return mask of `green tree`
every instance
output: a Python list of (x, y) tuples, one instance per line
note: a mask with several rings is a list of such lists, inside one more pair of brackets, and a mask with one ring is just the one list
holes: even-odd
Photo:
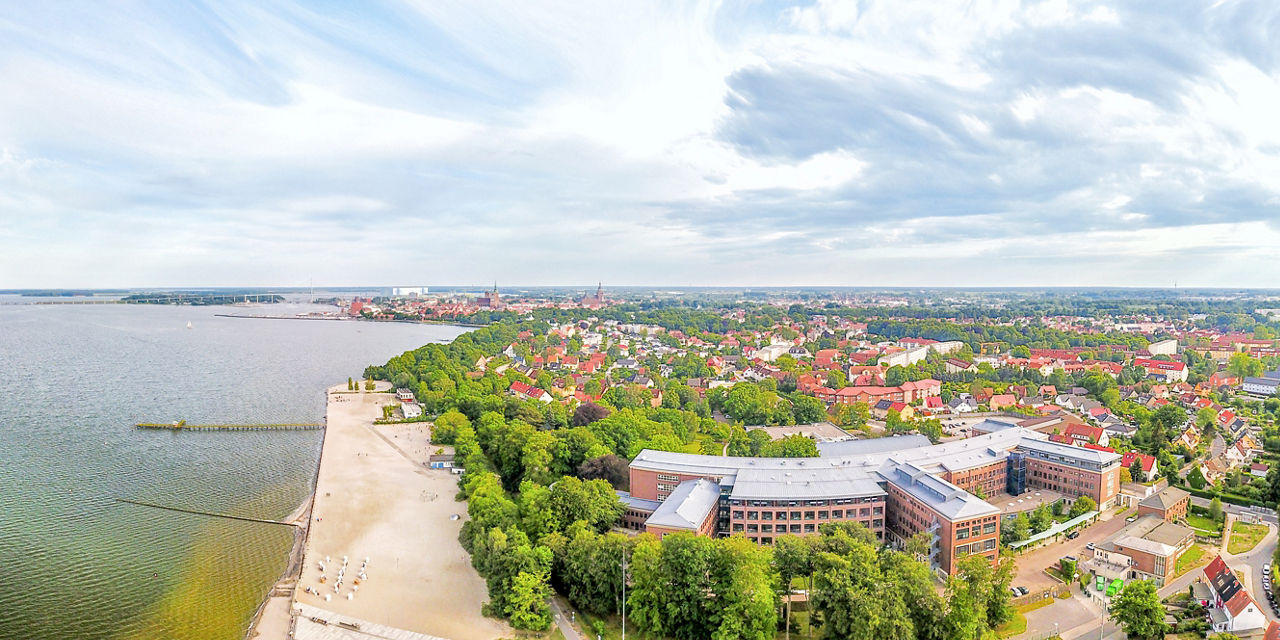
[(1015, 517), (1010, 525), (1001, 527), (1001, 535), (1002, 541), (1007, 544), (1027, 539), (1031, 536), (1031, 525), (1028, 516), (1024, 513), (1020, 513)]
[(1258, 377), (1262, 375), (1264, 368), (1262, 362), (1246, 353), (1240, 352), (1231, 355), (1228, 360), (1227, 367), (1227, 371), (1233, 376), (1241, 378), (1250, 377)]
[(766, 457), (818, 457), (819, 453), (815, 441), (801, 434), (794, 434), (765, 444), (761, 451), (761, 456)]
[(1208, 516), (1215, 521), (1222, 521), (1224, 514), (1221, 498), (1215, 497), (1210, 500), (1208, 508)]
[(504, 612), (515, 629), (541, 631), (550, 627), (551, 615), (548, 603), (550, 592), (545, 573), (520, 572), (513, 579)]
[(463, 427), (471, 427), (470, 420), (463, 414), (455, 409), (450, 409), (435, 419), (431, 432), (431, 443), (451, 445), (456, 442), (458, 430)]
[(779, 584), (786, 600), (786, 611), (784, 625), (789, 638), (791, 614), (791, 595), (793, 581), (797, 578), (811, 575), (814, 550), (812, 542), (815, 538), (790, 535), (786, 535), (776, 538), (773, 554), (773, 566), (780, 579)]
[(1151, 581), (1141, 580), (1128, 583), (1111, 605), (1113, 616), (1119, 623), (1129, 637), (1139, 639), (1155, 639), (1162, 638), (1168, 629), (1163, 620), (1165, 611), (1154, 585)]
[(1132, 481), (1141, 483), (1147, 480), (1146, 474), (1143, 468), (1141, 457), (1135, 456), (1133, 461), (1128, 469)]
[(1033, 534), (1038, 534), (1048, 529), (1052, 523), (1052, 518), (1051, 513), (1047, 505), (1043, 504), (1031, 512), (1029, 517), (1030, 529)]
[(799, 395), (794, 398), (792, 409), (793, 416), (795, 424), (811, 424), (827, 419), (825, 404), (813, 396)]
[(885, 384), (888, 386), (899, 386), (905, 383), (908, 379), (906, 371), (902, 366), (890, 366), (885, 373)]
[(1097, 509), (1097, 504), (1090, 496), (1080, 496), (1074, 501), (1068, 514), (1069, 518), (1073, 518), (1078, 517), (1084, 514)]

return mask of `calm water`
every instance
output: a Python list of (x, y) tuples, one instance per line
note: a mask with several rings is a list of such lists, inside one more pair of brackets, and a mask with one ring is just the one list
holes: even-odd
[(177, 432), (134, 430), (133, 423), (184, 419), (192, 423), (317, 422), (323, 419), (323, 389), (391, 356), (429, 342), (450, 340), (464, 330), (445, 326), (216, 318), (214, 313), (294, 313), (319, 307), (288, 304), (253, 308), (142, 306), (0, 306), (0, 639), (147, 638), (240, 639), (265, 592), (284, 569), (292, 534), (286, 527), (223, 520), (118, 503), (116, 497), (275, 519), (292, 512), (310, 491), (322, 432)]

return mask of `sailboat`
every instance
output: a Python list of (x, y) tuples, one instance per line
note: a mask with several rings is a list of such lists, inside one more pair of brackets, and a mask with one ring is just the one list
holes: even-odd
[(192, 329), (193, 327), (193, 325), (191, 321), (188, 321), (187, 325), (186, 326), (187, 329)]

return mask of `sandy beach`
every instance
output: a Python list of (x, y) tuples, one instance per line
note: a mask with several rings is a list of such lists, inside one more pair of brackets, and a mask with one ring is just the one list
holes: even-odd
[[(324, 444), (303, 555), (301, 576), (293, 593), (294, 610), (304, 605), (335, 614), (335, 620), (361, 621), (452, 640), (489, 640), (512, 635), (507, 624), (480, 615), (481, 604), (487, 600), (486, 586), (456, 539), (467, 516), (465, 503), (454, 502), (457, 477), (445, 470), (428, 470), (422, 462), (437, 449), (429, 444), (425, 425), (373, 425), (383, 404), (395, 401), (386, 393), (349, 393), (343, 384), (329, 389)], [(288, 626), (280, 627), (282, 604), (270, 598), (255, 632), (263, 639), (287, 638)], [(348, 562), (339, 594), (333, 590), (344, 555)], [(367, 578), (360, 581), (352, 599), (348, 599), (367, 556)], [(313, 625), (300, 625), (296, 636), (302, 639)], [(309, 587), (320, 595), (304, 591)]]

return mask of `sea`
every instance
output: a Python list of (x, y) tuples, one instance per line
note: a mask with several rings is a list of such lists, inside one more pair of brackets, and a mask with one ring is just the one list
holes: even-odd
[(429, 342), (448, 342), (467, 330), (455, 326), (351, 321), (220, 318), (218, 314), (287, 315), (336, 309), (300, 300), (262, 306), (34, 305), (31, 298), (0, 296), (0, 640), (141, 639), (239, 640), (273, 584), (285, 570), (293, 537), (291, 528), (176, 512), (119, 502), (123, 499), (279, 521), (298, 508), (311, 491), (323, 435), (321, 431), (179, 432), (135, 429), (135, 423), (186, 421), (190, 424), (322, 423), (325, 387), (360, 377), (365, 367)]

